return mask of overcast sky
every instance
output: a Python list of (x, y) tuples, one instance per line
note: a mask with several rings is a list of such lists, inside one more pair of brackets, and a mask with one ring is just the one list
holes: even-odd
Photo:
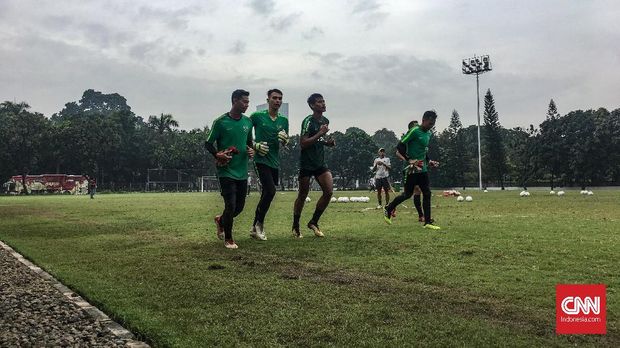
[(202, 127), (230, 108), (230, 93), (238, 87), (251, 91), (249, 112), (266, 99), (265, 90), (276, 87), (284, 91), (285, 102), (290, 102), (291, 133), (297, 133), (302, 118), (310, 112), (304, 100), (314, 91), (324, 94), (332, 129), (342, 130), (355, 125), (371, 133), (385, 126), (401, 134), (410, 119), (419, 119), (424, 110), (435, 109), (439, 114), (438, 129), (447, 127), (452, 109), (458, 110), (464, 125), (476, 123), (476, 100), (475, 77), (461, 74), (461, 60), (475, 54), (490, 54), (494, 70), (481, 76), (481, 95), (489, 88), (494, 94), (501, 124), (506, 127), (537, 125), (544, 120), (550, 97), (555, 100), (562, 115), (571, 110), (603, 107), (620, 108), (620, 2), (580, 0), (460, 1), (367, 0), (295, 1), (271, 0), (209, 1), (64, 1), (0, 0), (0, 100), (27, 101), (33, 109), (49, 116), (71, 101), (78, 101), (86, 88), (125, 96), (136, 115), (145, 116), (171, 112), (184, 129)]

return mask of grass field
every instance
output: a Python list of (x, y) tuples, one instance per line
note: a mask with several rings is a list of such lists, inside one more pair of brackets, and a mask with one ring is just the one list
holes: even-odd
[[(98, 195), (95, 200), (72, 196), (0, 197), (0, 238), (155, 346), (465, 346), (620, 346), (620, 191), (595, 191), (595, 196), (582, 196), (571, 190), (563, 197), (549, 196), (547, 191), (533, 191), (531, 197), (519, 198), (518, 191), (481, 193), (472, 190), (473, 203), (457, 203), (454, 198), (433, 197), (434, 216), (443, 231), (422, 230), (410, 202), (400, 208), (392, 226), (384, 224), (379, 210), (365, 208), (377, 206), (374, 195), (370, 203), (331, 204), (320, 222), (327, 237), (319, 240), (307, 232), (301, 241), (289, 237), (294, 193), (278, 193), (267, 219), (267, 242), (251, 241), (248, 232), (259, 194), (250, 195), (245, 211), (236, 219), (235, 238), (241, 249), (227, 251), (216, 237), (212, 217), (222, 210), (222, 201), (216, 193)], [(607, 285), (607, 336), (555, 336), (555, 286), (559, 283), (603, 283)], [(301, 222), (305, 224), (310, 217), (320, 193), (312, 192)], [(349, 196), (369, 195), (365, 192), (345, 193)]]

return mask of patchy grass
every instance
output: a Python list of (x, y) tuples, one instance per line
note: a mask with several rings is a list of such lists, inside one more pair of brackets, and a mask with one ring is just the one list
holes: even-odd
[[(0, 197), (0, 238), (156, 346), (423, 346), (567, 346), (575, 344), (593, 346), (619, 346), (620, 231), (620, 191), (596, 191), (594, 196), (582, 196), (571, 190), (564, 197), (550, 196), (544, 191), (533, 191), (530, 197), (519, 198), (518, 192), (471, 192), (474, 201), (457, 203), (453, 198), (433, 197), (434, 217), (443, 229), (435, 233), (422, 229), (409, 201), (399, 208), (393, 226), (384, 225), (380, 211), (366, 208), (376, 206), (376, 196), (368, 203), (331, 204), (320, 222), (327, 238), (315, 239), (308, 230), (301, 241), (289, 237), (294, 193), (278, 193), (267, 219), (267, 243), (250, 240), (248, 233), (259, 194), (250, 195), (244, 212), (236, 219), (235, 238), (241, 248), (235, 251), (225, 250), (216, 238), (212, 217), (223, 209), (219, 194), (148, 194), (98, 195), (94, 201), (87, 197), (57, 196)], [(555, 336), (555, 285), (559, 283), (607, 283), (607, 336)], [(312, 192), (301, 222), (309, 220), (319, 193)], [(345, 195), (369, 195), (360, 191)]]

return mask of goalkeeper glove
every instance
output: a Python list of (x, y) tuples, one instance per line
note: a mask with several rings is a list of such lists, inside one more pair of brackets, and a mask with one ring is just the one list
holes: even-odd
[(267, 143), (265, 142), (259, 142), (254, 144), (254, 149), (259, 155), (264, 156), (269, 152), (269, 147)]
[(281, 130), (278, 134), (278, 138), (281, 144), (283, 145), (287, 145), (289, 141), (289, 138), (287, 134), (284, 130)]

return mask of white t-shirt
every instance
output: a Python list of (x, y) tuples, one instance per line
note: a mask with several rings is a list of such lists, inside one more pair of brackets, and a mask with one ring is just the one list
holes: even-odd
[(385, 165), (379, 164), (377, 163), (383, 163), (389, 166), (391, 166), (390, 159), (386, 157), (381, 158), (379, 157), (374, 160), (374, 165), (372, 166), (377, 165), (377, 170), (375, 174), (375, 179), (385, 178), (389, 176), (389, 170), (387, 169)]

